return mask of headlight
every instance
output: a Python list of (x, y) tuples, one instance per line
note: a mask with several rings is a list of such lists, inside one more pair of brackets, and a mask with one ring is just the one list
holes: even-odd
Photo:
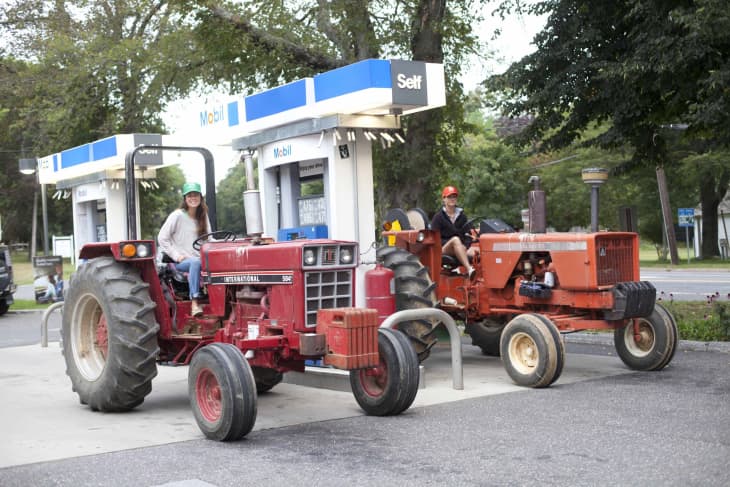
[(353, 259), (353, 249), (350, 247), (342, 247), (340, 250), (340, 263), (343, 264), (348, 264), (352, 263)]
[(136, 249), (137, 251), (137, 256), (143, 258), (149, 256), (149, 248), (147, 245), (143, 244), (138, 244)]
[(308, 248), (304, 250), (303, 258), (304, 260), (304, 265), (308, 265), (310, 266), (315, 264), (316, 262), (316, 256), (315, 249), (309, 248)]

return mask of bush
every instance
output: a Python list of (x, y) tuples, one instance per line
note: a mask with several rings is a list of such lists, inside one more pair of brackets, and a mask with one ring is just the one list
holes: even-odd
[(682, 302), (663, 303), (674, 316), (678, 326), (680, 339), (700, 341), (730, 341), (730, 302), (722, 302), (712, 299), (710, 303)]

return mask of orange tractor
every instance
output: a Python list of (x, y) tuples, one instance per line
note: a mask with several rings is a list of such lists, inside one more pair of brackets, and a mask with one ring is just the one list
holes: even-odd
[[(673, 316), (656, 301), (656, 290), (651, 283), (639, 280), (639, 236), (633, 232), (536, 233), (516, 232), (499, 220), (481, 220), (478, 237), (470, 245), (477, 247), (472, 263), (477, 274), (471, 279), (451, 256), (442, 255), (440, 235), (429, 229), (429, 222), (424, 212), (418, 209), (407, 212), (396, 209), (387, 214), (383, 234), (386, 244), (378, 250), (378, 261), (394, 273), (395, 309), (402, 310), (436, 306), (465, 323), (465, 331), (485, 355), (501, 356), (506, 370), (516, 384), (531, 387), (547, 387), (558, 379), (563, 369), (565, 353), (561, 334), (585, 330), (612, 330), (617, 354), (626, 365), (635, 370), (661, 370), (672, 360), (678, 339), (677, 327)], [(439, 324), (424, 320), (403, 323), (398, 327), (410, 337), (420, 360), (425, 359), (436, 341), (435, 330)], [(530, 213), (545, 215), (544, 208)], [(475, 219), (466, 224), (471, 227)]]

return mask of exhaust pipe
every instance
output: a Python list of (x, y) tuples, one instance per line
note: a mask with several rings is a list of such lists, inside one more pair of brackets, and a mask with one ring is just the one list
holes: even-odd
[(528, 184), (533, 184), (534, 188), (528, 192), (528, 206), (529, 226), (528, 231), (531, 233), (546, 233), (546, 196), (544, 191), (540, 189), (540, 180), (539, 176), (533, 175), (528, 180)]
[(242, 153), (245, 168), (245, 172), (247, 189), (243, 194), (243, 201), (247, 235), (254, 237), (260, 237), (263, 233), (263, 225), (260, 194), (258, 188), (256, 190), (253, 163), (253, 151), (247, 150)]

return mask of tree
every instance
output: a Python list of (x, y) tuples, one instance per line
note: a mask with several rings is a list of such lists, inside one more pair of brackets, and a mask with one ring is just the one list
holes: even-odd
[[(160, 0), (100, 0), (69, 2), (63, 1), (13, 0), (5, 4), (0, 17), (0, 33), (5, 41), (0, 56), (0, 122), (8, 125), (0, 140), (15, 152), (9, 158), (16, 159), (18, 153), (41, 156), (119, 133), (163, 133), (160, 115), (168, 100), (186, 93), (195, 83), (194, 70), (199, 63), (193, 43), (190, 25), (183, 14), (168, 2)], [(49, 221), (52, 231), (69, 232), (72, 225), (68, 202), (49, 199)], [(29, 219), (25, 207), (5, 218), (5, 225), (20, 230), (13, 236), (23, 240), (23, 222)], [(146, 218), (146, 208), (157, 208), (161, 202), (149, 190), (140, 193), (145, 223), (153, 224), (162, 222)], [(13, 176), (0, 182), (13, 187)], [(22, 192), (27, 182), (17, 185)], [(178, 199), (176, 194), (168, 194), (168, 198)], [(11, 164), (17, 172), (17, 160)]]
[(216, 191), (217, 205), (218, 229), (232, 231), (241, 234), (246, 234), (246, 230), (245, 217), (243, 203), (243, 193), (247, 189), (245, 173), (245, 165), (241, 163), (235, 165), (230, 168), (226, 176), (219, 184)]
[(461, 87), (457, 80), (467, 56), (479, 48), (472, 26), (480, 19), (479, 7), (484, 1), (449, 2), (445, 0), (369, 1), (339, 0), (332, 1), (306, 0), (299, 2), (267, 1), (231, 2), (189, 1), (195, 8), (198, 24), (196, 30), (206, 68), (202, 80), (211, 85), (226, 85), (233, 91), (271, 86), (329, 70), (368, 58), (391, 57), (444, 63), (448, 85), (448, 107), (404, 117), (405, 144), (385, 150), (376, 147), (375, 156), (376, 186), (376, 206), (381, 210), (393, 206), (408, 207), (430, 201), (453, 158), (464, 132)]
[[(538, 2), (527, 9), (530, 13), (549, 14), (546, 28), (535, 37), (537, 51), (512, 65), (503, 75), (492, 77), (487, 83), (490, 90), (504, 95), (496, 105), (506, 114), (514, 117), (529, 113), (535, 116), (533, 122), (513, 140), (524, 145), (540, 139), (542, 151), (565, 147), (574, 142), (588, 128), (607, 122), (605, 130), (583, 143), (606, 148), (629, 146), (633, 148), (633, 156), (624, 169), (645, 165), (664, 167), (678, 162), (669, 155), (668, 146), (677, 136), (708, 153), (730, 144), (730, 93), (726, 88), (730, 75), (730, 13), (724, 0), (638, 0), (617, 2), (612, 0), (552, 0)], [(707, 212), (703, 212), (703, 256), (718, 256), (716, 214), (717, 204), (728, 189), (730, 181), (730, 163), (703, 172), (705, 185), (698, 193)], [(503, 13), (522, 8), (520, 0), (501, 3)], [(666, 127), (686, 124), (687, 130), (678, 134), (669, 133)]]
[[(521, 227), (520, 210), (527, 205), (528, 178), (531, 173), (531, 165), (529, 159), (512, 147), (503, 143), (497, 132), (494, 119), (485, 117), (481, 100), (482, 93), (478, 90), (469, 95), (465, 104), (466, 120), (474, 129), (465, 135), (464, 143), (455, 156), (448, 178), (443, 181), (448, 184), (455, 184), (460, 192), (459, 202), (470, 217), (498, 218), (517, 228)], [(436, 193), (432, 195), (433, 205), (427, 208), (434, 211), (441, 205), (440, 194)]]

